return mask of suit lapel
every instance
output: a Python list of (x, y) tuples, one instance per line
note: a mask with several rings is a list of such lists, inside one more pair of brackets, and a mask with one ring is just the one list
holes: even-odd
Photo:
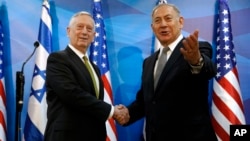
[[(83, 77), (87, 77), (86, 78), (88, 82), (92, 82), (92, 79), (90, 75), (88, 70), (81, 59), (67, 46), (68, 47), (64, 50), (69, 54), (70, 58), (74, 64), (74, 65), (78, 67), (82, 73), (83, 75), (84, 73)], [(98, 76), (100, 76), (100, 73), (96, 70), (99, 68), (95, 68), (97, 67), (90, 61), (90, 62), (96, 73), (98, 77), (99, 81), (99, 88), (101, 89), (102, 88), (102, 84), (101, 81), (103, 81), (99, 79), (102, 79)], [(101, 90), (100, 90), (99, 91), (99, 99), (103, 99), (103, 96)], [(89, 83), (91, 84), (91, 90), (92, 88), (94, 92), (95, 91), (94, 88), (94, 87), (93, 83)], [(83, 65), (78, 65), (81, 64)], [(87, 74), (89, 75), (86, 75)]]
[(166, 77), (169, 77), (167, 76), (172, 74), (170, 73), (174, 73), (176, 72), (172, 72), (170, 71), (172, 67), (176, 67), (174, 65), (179, 57), (182, 57), (182, 55), (180, 51), (180, 49), (183, 45), (182, 44), (182, 39), (177, 45), (166, 63), (162, 73), (159, 79), (158, 84), (155, 90), (156, 93), (157, 91), (164, 81)]
[(159, 50), (157, 51), (153, 54), (144, 60), (143, 71), (143, 78), (144, 80), (142, 81), (148, 82), (149, 87), (147, 87), (147, 91), (148, 93), (145, 98), (146, 99), (152, 99), (154, 96), (154, 68), (157, 58), (158, 55), (160, 51)]

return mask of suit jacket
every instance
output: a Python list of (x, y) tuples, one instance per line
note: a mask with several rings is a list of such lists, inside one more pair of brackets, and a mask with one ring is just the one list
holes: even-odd
[(180, 51), (180, 49), (183, 45), (181, 40), (170, 56), (159, 79), (158, 85), (154, 91), (154, 69), (159, 51), (156, 52), (144, 60), (143, 64), (142, 81), (141, 87), (137, 94), (136, 99), (132, 104), (128, 106), (130, 115), (130, 120), (127, 126), (145, 116), (146, 118), (146, 135), (147, 141), (164, 141), (168, 139), (173, 139), (176, 141), (215, 141), (216, 139), (210, 120), (208, 99), (209, 85), (209, 81), (216, 73), (216, 68), (214, 64), (211, 60), (212, 54), (212, 50), (211, 45), (207, 42), (199, 42), (199, 48), (204, 61), (203, 66), (199, 74), (191, 74), (191, 67), (187, 61), (185, 61), (183, 56)]
[(98, 76), (99, 80), (100, 91), (99, 95), (99, 99), (96, 98), (95, 93), (94, 86), (92, 82), (91, 77), (86, 67), (81, 59), (68, 47), (65, 50), (53, 53), (50, 54), (47, 61), (46, 78), (47, 102), (48, 106), (47, 115), (48, 120), (47, 122), (45, 134), (45, 141), (76, 141), (80, 140), (97, 141), (105, 141), (106, 135), (105, 121), (106, 121), (110, 113), (111, 109), (111, 105), (104, 102), (103, 99), (104, 95), (103, 84), (100, 77), (100, 72), (96, 65), (92, 64)]

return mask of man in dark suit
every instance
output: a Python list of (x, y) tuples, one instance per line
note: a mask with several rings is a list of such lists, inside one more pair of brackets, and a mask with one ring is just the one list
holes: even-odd
[(50, 54), (47, 61), (46, 79), (47, 99), (48, 108), (47, 115), (48, 120), (47, 122), (44, 140), (49, 141), (102, 141), (106, 141), (106, 130), (105, 123), (107, 119), (114, 117), (118, 114), (123, 114), (123, 111), (119, 110), (117, 106), (113, 106), (103, 101), (104, 93), (103, 83), (100, 77), (100, 72), (96, 65), (83, 59), (84, 55), (88, 60), (87, 50), (92, 41), (94, 40), (95, 32), (94, 20), (90, 14), (86, 12), (79, 12), (72, 17), (67, 28), (67, 32), (70, 42), (65, 50), (56, 52)]
[[(128, 106), (130, 117), (129, 122), (123, 121), (124, 117), (119, 119), (120, 124), (127, 126), (144, 117), (146, 121), (146, 126), (145, 130), (147, 141), (165, 141), (169, 140), (178, 141), (216, 141), (217, 139), (210, 120), (209, 103), (208, 105), (209, 80), (216, 75), (216, 68), (211, 59), (212, 57), (212, 50), (211, 45), (207, 42), (198, 42), (198, 32), (197, 30), (188, 37), (184, 37), (181, 32), (184, 24), (184, 19), (180, 14), (179, 10), (174, 5), (168, 4), (160, 4), (153, 9), (151, 26), (155, 35), (161, 44), (160, 49), (144, 60), (143, 65), (142, 79), (141, 87), (137, 94), (136, 99), (132, 104)], [(166, 47), (165, 60), (167, 62), (159, 66), (164, 66), (157, 83), (156, 77), (158, 68), (157, 67), (161, 62), (159, 59)]]

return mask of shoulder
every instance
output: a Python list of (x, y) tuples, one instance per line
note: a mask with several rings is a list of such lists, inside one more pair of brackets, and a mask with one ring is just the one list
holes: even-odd
[(143, 65), (148, 64), (154, 64), (157, 58), (160, 51), (161, 50), (158, 50), (156, 51), (152, 54), (145, 58), (143, 62)]
[(73, 51), (68, 47), (67, 47), (63, 50), (61, 50), (53, 52), (49, 54), (49, 57), (61, 57), (59, 56), (63, 57), (70, 56), (68, 55), (73, 54)]
[(211, 49), (212, 45), (207, 41), (198, 41), (199, 45), (199, 47), (210, 47)]

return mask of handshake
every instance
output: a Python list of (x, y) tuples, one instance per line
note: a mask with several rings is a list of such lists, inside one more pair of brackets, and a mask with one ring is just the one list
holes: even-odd
[(130, 117), (128, 109), (124, 105), (120, 104), (118, 106), (117, 104), (114, 108), (114, 113), (113, 117), (120, 125), (124, 125), (125, 124), (129, 121)]

